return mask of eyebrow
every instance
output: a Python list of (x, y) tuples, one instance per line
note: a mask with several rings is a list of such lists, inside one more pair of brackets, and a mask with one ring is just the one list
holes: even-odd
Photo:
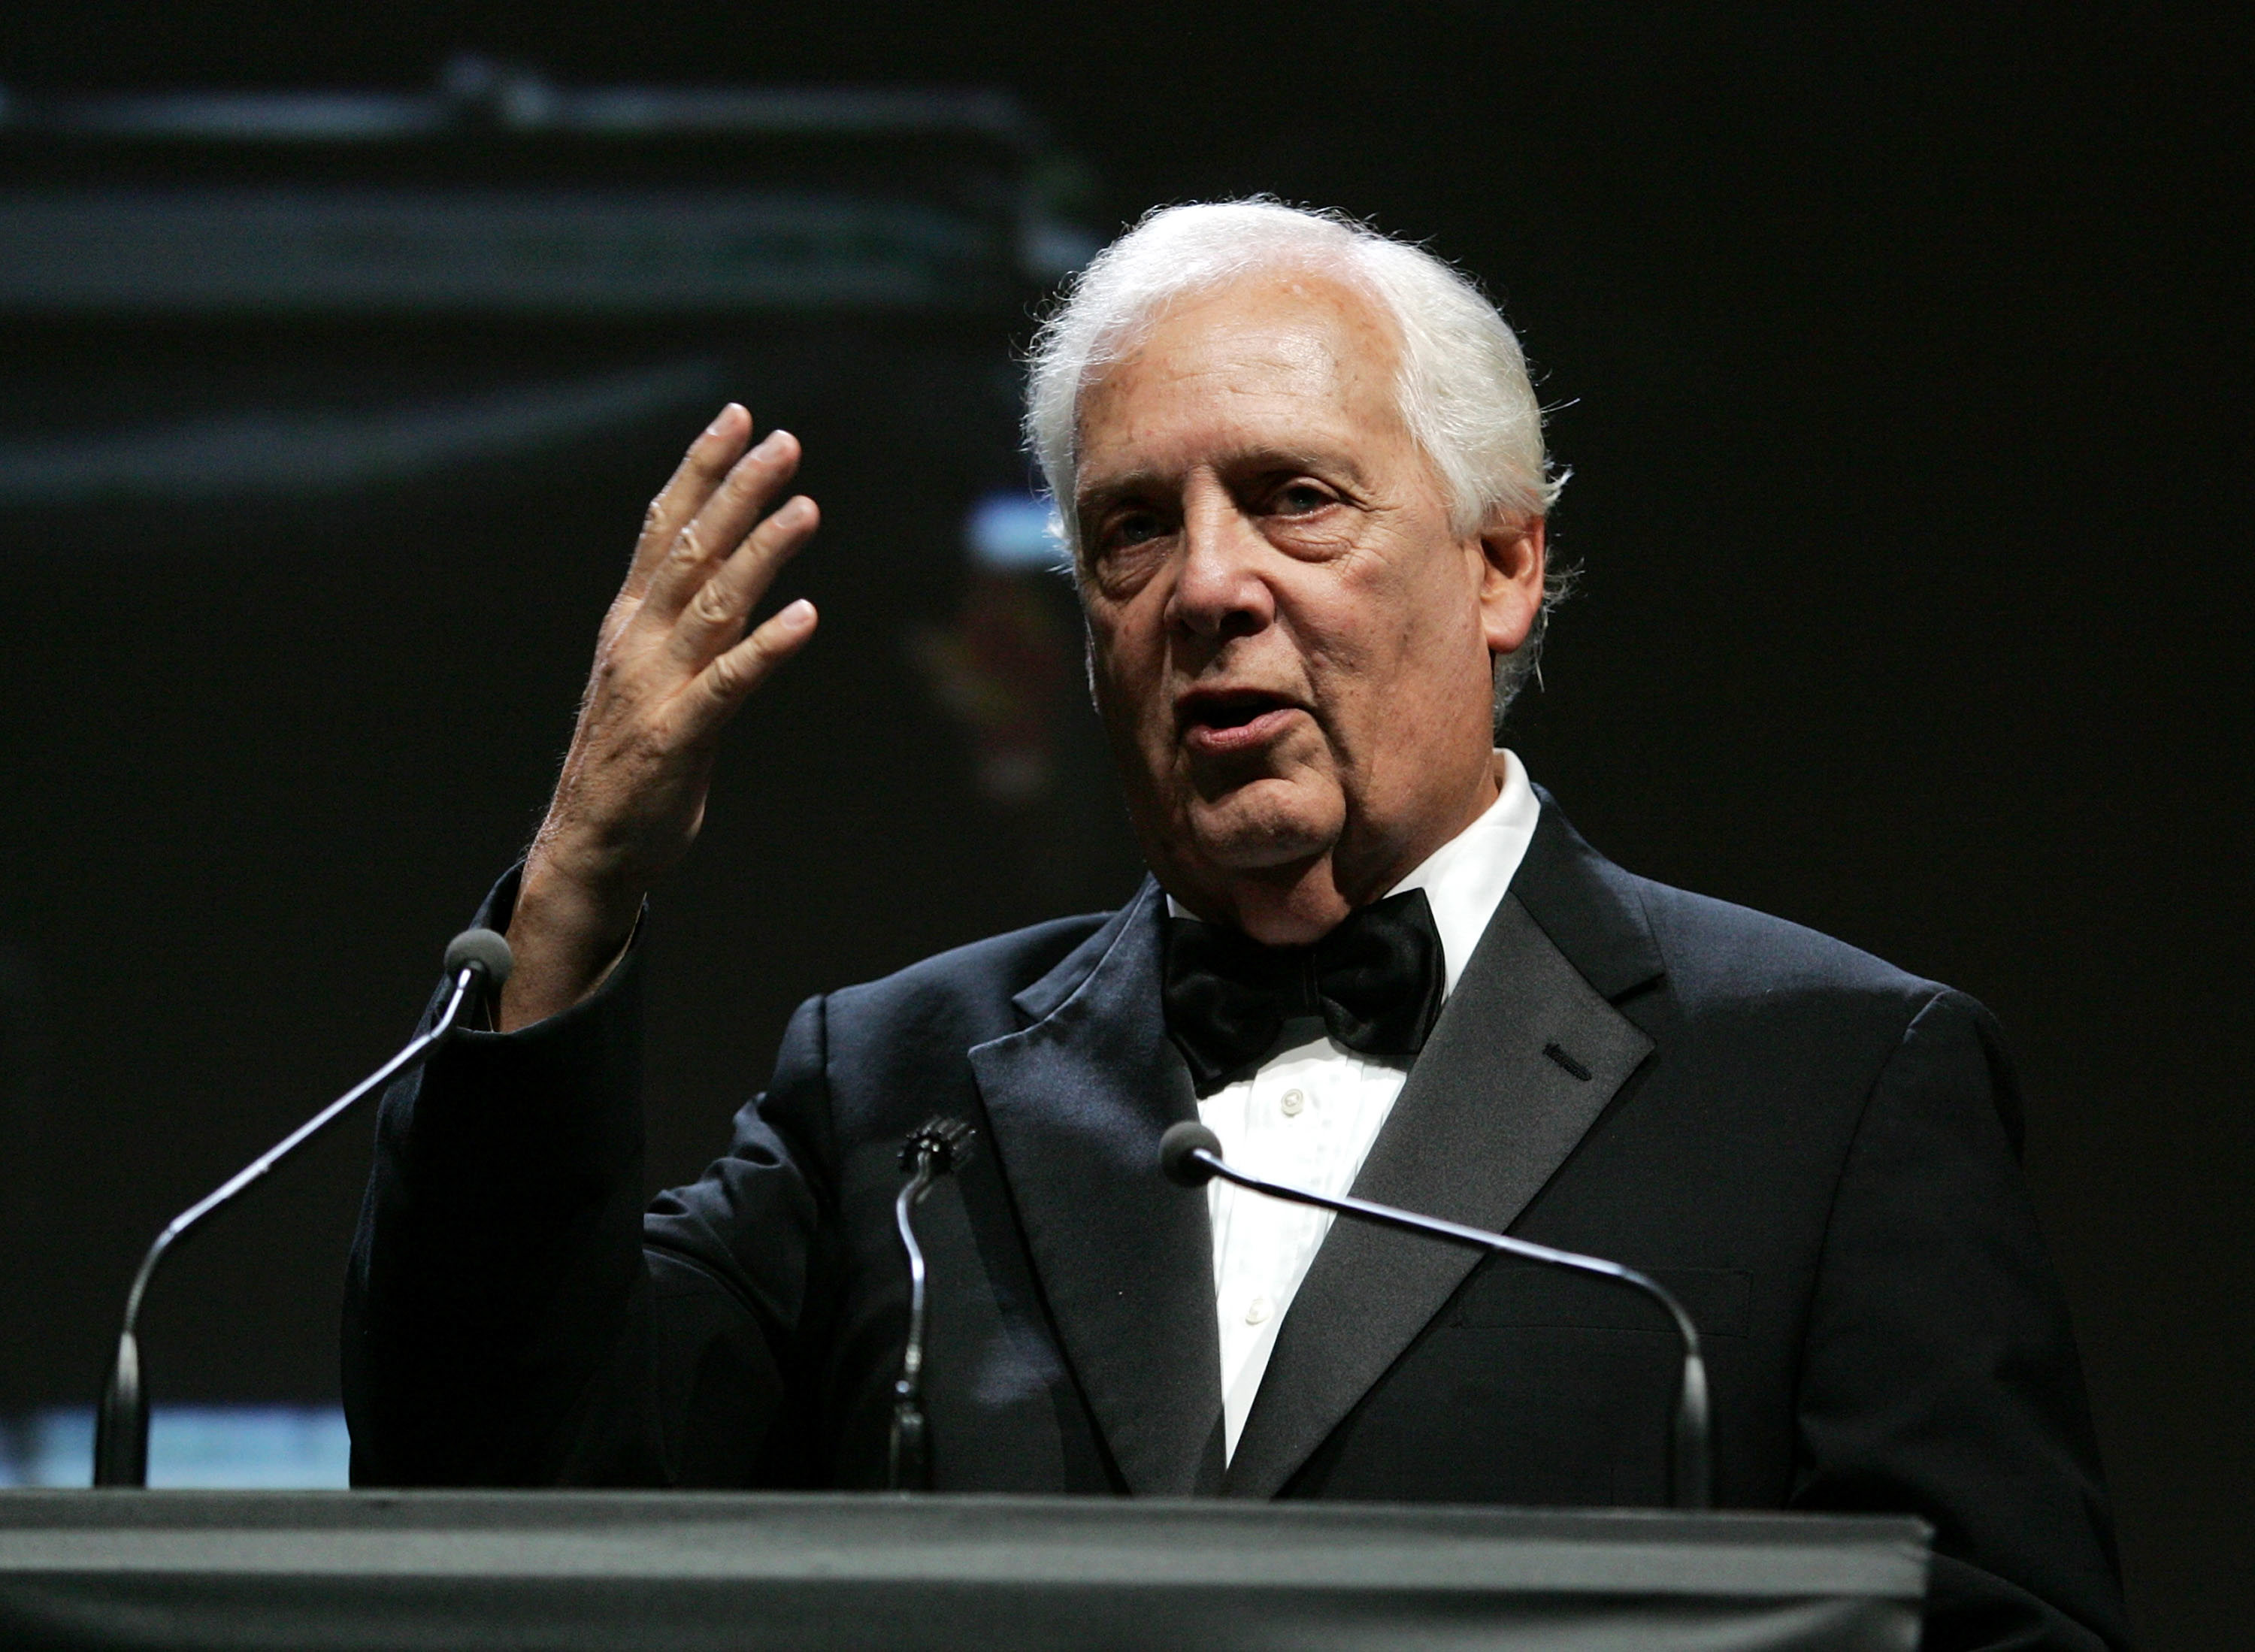
[[(1359, 487), (1366, 479), (1351, 451), (1321, 452), (1308, 447), (1253, 446), (1223, 456), (1213, 467), (1226, 482), (1235, 476), (1289, 474), (1338, 476), (1344, 481)], [(1075, 510), (1084, 511), (1109, 505), (1150, 491), (1172, 491), (1173, 479), (1169, 474), (1148, 467), (1126, 472), (1076, 491)]]

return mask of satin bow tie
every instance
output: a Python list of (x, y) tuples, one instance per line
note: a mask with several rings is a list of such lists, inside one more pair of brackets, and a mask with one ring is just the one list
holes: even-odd
[(1427, 897), (1420, 889), (1388, 897), (1354, 912), (1312, 946), (1268, 946), (1226, 926), (1170, 916), (1166, 922), (1163, 996), (1168, 1030), (1187, 1060), (1200, 1098), (1252, 1072), (1272, 1049), (1288, 1020), (1319, 1016), (1332, 1040), (1361, 1054), (1414, 1059), (1438, 1017), (1444, 985), (1443, 953)]

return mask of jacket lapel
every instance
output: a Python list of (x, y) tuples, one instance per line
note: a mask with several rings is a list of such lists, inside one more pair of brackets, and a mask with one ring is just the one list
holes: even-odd
[(1129, 1491), (1176, 1496), (1219, 1490), (1221, 1476), (1221, 1405), (1210, 1224), (1205, 1199), (1167, 1183), (1157, 1169), (1157, 1141), (1169, 1124), (1198, 1116), (1188, 1070), (1164, 1033), (1160, 988), (1162, 900), (1157, 884), (1148, 880), (1135, 899), (1103, 929), (1015, 1001), (1031, 1025), (969, 1051), (1006, 1177), (1049, 1308), (1079, 1385)]
[[(1633, 892), (1568, 826), (1547, 796), (1535, 840), (1373, 1146), (1352, 1189), (1358, 1196), (1493, 1230), (1507, 1230), (1555, 1173), (1654, 1044), (1609, 1002), (1661, 974), (1661, 961)], [(1289, 1308), (1224, 1484), (1230, 1495), (1275, 1496), (1447, 1302), (1482, 1255), (1468, 1248), (1340, 1218), (1334, 1223)]]

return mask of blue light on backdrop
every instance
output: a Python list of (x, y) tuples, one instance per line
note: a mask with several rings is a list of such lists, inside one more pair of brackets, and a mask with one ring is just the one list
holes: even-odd
[[(151, 1419), (148, 1483), (151, 1487), (242, 1489), (346, 1488), (349, 1482), (349, 1437), (341, 1409), (332, 1406), (173, 1405), (155, 1407)], [(0, 1420), (0, 1487), (81, 1487), (90, 1482), (95, 1415), (91, 1407), (67, 1407)]]
[(1000, 572), (1060, 569), (1065, 558), (1058, 525), (1050, 501), (1022, 492), (998, 491), (981, 497), (970, 510), (965, 524), (966, 545), (975, 566)]

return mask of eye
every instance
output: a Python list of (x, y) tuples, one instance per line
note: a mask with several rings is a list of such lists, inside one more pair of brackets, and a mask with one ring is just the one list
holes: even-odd
[(1093, 541), (1100, 552), (1111, 552), (1139, 547), (1163, 536), (1167, 530), (1165, 523), (1157, 513), (1146, 510), (1130, 510), (1119, 512), (1102, 522)]
[(1320, 510), (1333, 503), (1332, 496), (1314, 482), (1301, 480), (1289, 482), (1279, 488), (1272, 497), (1271, 509), (1278, 514), (1291, 516), (1307, 515)]

